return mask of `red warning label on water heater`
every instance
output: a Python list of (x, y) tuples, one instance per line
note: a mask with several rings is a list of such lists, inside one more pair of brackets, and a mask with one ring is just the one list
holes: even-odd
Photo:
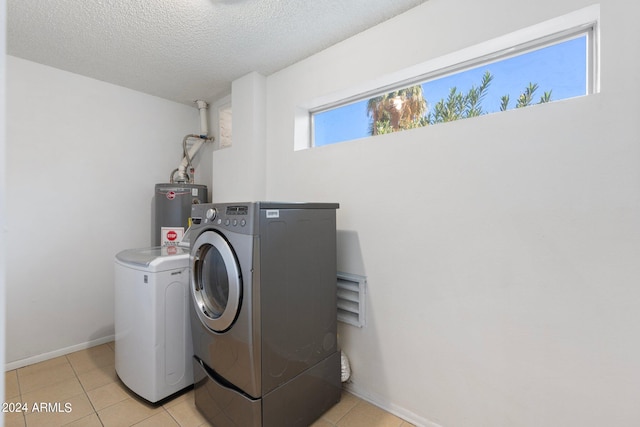
[(167, 191), (166, 198), (169, 200), (174, 200), (176, 196), (176, 193), (173, 191), (169, 191), (168, 193)]

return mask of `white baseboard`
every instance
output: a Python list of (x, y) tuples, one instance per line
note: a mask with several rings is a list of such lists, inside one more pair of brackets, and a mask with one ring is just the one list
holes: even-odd
[(351, 383), (347, 383), (343, 385), (347, 391), (366, 401), (367, 401), (404, 420), (416, 426), (423, 427), (442, 427), (442, 426), (416, 414), (389, 401), (388, 399), (360, 388), (357, 384)]
[(82, 343), (61, 349), (15, 361), (5, 364), (5, 371), (8, 371), (26, 366), (78, 351), (106, 343), (115, 340), (115, 335), (110, 335), (105, 337)]

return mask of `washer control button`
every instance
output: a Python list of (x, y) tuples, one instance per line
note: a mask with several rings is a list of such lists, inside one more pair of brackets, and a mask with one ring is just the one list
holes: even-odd
[(211, 208), (207, 210), (205, 215), (206, 217), (209, 221), (213, 221), (216, 217), (216, 215), (217, 213), (215, 208)]
[(242, 219), (240, 223), (240, 224), (243, 228), (246, 224), (246, 220), (244, 219)]
[(225, 226), (228, 226), (230, 224), (230, 220), (229, 219), (225, 219), (225, 223), (224, 221)]
[(233, 226), (237, 226), (238, 225), (238, 221), (239, 220), (235, 219), (233, 221)]

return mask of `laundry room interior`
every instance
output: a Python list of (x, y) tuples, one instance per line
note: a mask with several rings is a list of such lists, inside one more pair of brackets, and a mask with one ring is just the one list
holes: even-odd
[[(1, 200), (0, 357), (6, 372), (0, 400), (6, 404), (46, 385), (32, 384), (21, 392), (20, 374), (36, 364), (53, 373), (56, 363), (68, 365), (69, 376), (47, 375), (47, 386), (80, 377), (78, 366), (108, 371), (115, 382), (114, 256), (125, 249), (152, 247), (154, 185), (167, 182), (183, 158), (183, 137), (201, 131), (201, 115), (195, 100), (205, 100), (209, 137), (193, 160), (194, 182), (207, 186), (209, 202), (223, 204), (258, 201), (336, 203), (336, 272), (364, 279), (361, 325), (337, 322), (337, 347), (348, 356), (350, 371), (337, 411), (318, 419), (316, 426), (356, 426), (503, 427), (640, 425), (640, 339), (640, 107), (634, 95), (640, 92), (640, 33), (635, 29), (640, 4), (613, 0), (485, 0), (405, 0), (393, 15), (366, 13), (367, 1), (354, 2), (367, 19), (355, 19), (341, 2), (326, 0), (307, 5), (322, 16), (317, 24), (296, 20), (270, 38), (269, 22), (305, 9), (295, 0), (202, 0), (169, 2), (99, 2), (95, 9), (79, 1), (56, 2), (1, 0), (6, 20), (0, 75), (4, 76)], [(511, 34), (523, 34), (542, 23), (555, 22), (586, 9), (598, 12), (598, 89), (588, 95), (451, 122), (316, 147), (309, 143), (309, 110), (405, 78), (415, 67), (466, 54)], [(238, 19), (233, 31), (209, 40), (212, 51), (227, 43), (243, 49), (217, 61), (214, 70), (191, 65), (207, 61), (180, 63), (151, 49), (157, 39), (173, 53), (171, 28), (180, 42), (190, 30), (199, 38), (197, 8), (228, 13)], [(74, 405), (77, 425), (110, 425), (90, 399)], [(208, 425), (204, 419), (182, 424), (167, 403), (135, 421), (143, 424), (161, 411), (167, 425)], [(0, 414), (6, 425), (42, 425), (42, 414), (7, 412)], [(123, 17), (139, 21), (142, 29), (156, 20), (169, 23), (176, 7), (181, 21), (152, 35), (132, 28)], [(94, 33), (79, 25), (83, 13), (99, 13), (112, 33)], [(83, 64), (87, 52), (68, 51), (66, 46), (105, 46), (105, 55)], [(40, 24), (59, 35), (50, 47), (36, 38)], [(208, 45), (184, 46), (185, 57), (207, 56)], [(39, 401), (67, 403), (77, 396), (72, 392), (60, 398), (41, 397)], [(314, 51), (295, 49), (289, 38), (314, 46)], [(189, 84), (178, 86), (172, 79), (183, 72)], [(124, 16), (108, 16), (107, 9), (119, 6)], [(80, 379), (77, 395), (92, 395)], [(70, 26), (54, 21), (68, 12)], [(355, 414), (357, 405), (373, 412)]]

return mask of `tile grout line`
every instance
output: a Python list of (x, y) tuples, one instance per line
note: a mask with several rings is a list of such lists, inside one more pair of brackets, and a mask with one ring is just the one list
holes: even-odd
[[(20, 378), (18, 374), (18, 369), (15, 369), (15, 373), (16, 379), (18, 386), (19, 395), (19, 399), (21, 403), (23, 402), (23, 398), (22, 387), (20, 382)], [(22, 416), (25, 427), (27, 427), (26, 414), (22, 411)]]
[(175, 421), (175, 423), (179, 426), (181, 426), (181, 424), (164, 406), (164, 404), (162, 407), (167, 414), (168, 414), (171, 419)]
[[(89, 401), (93, 409), (93, 406), (87, 395), (85, 390), (82, 384), (79, 379), (78, 375), (75, 368), (71, 362), (65, 354), (64, 358), (71, 368), (75, 378), (80, 385), (83, 392), (73, 396), (70, 396), (67, 400), (84, 394)], [(61, 380), (40, 388), (43, 388), (58, 384), (67, 380)], [(24, 414), (25, 422), (25, 427), (28, 427), (28, 422), (26, 417), (26, 413)], [(57, 367), (56, 365), (50, 369), (56, 369)], [(78, 420), (76, 420), (70, 422), (74, 422)], [(38, 390), (35, 389), (31, 391)], [(68, 424), (70, 423), (65, 423)]]
[[(22, 391), (21, 389), (20, 380), (18, 374), (18, 368), (17, 368), (12, 371), (14, 371), (18, 389), (18, 398), (20, 403), (23, 403)], [(25, 413), (21, 411), (21, 415), (25, 426), (26, 427), (26, 418)], [(5, 374), (5, 387), (6, 385), (6, 372)]]
[[(88, 416), (95, 414), (101, 425), (104, 426), (103, 420), (101, 419), (97, 409), (88, 395), (88, 391), (80, 380), (78, 371), (69, 358), (65, 354), (65, 359), (72, 369), (75, 378), (81, 386), (82, 392), (70, 397), (70, 398), (84, 395), (89, 402), (93, 411), (92, 413), (85, 415)], [(16, 368), (14, 373), (18, 388), (18, 398), (20, 402), (23, 402), (24, 395), (17, 370)], [(180, 426), (180, 422), (176, 419), (172, 415), (164, 406), (160, 406), (171, 418), (173, 420)], [(27, 423), (26, 413), (22, 412), (21, 413), (23, 424), (28, 427), (28, 421)], [(134, 424), (131, 424), (131, 426), (142, 422), (158, 414), (155, 414), (138, 421)], [(135, 397), (131, 395), (126, 399), (137, 400)], [(105, 409), (115, 405), (121, 402), (117, 402), (102, 409)], [(57, 384), (67, 380), (62, 380), (50, 385)], [(70, 423), (78, 421), (77, 419), (73, 421), (70, 421)], [(126, 387), (123, 383), (122, 386)], [(56, 367), (51, 368), (55, 369)], [(41, 388), (47, 387), (45, 386)]]
[[(93, 413), (96, 417), (102, 426), (104, 427), (104, 424), (100, 416), (96, 407), (88, 394), (88, 391), (85, 386), (80, 379), (78, 372), (76, 368), (72, 362), (66, 354), (65, 357), (71, 366), (74, 373), (83, 390), (85, 396), (93, 409)], [(101, 409), (105, 409), (119, 403), (118, 402)], [(100, 369), (99, 367), (95, 369)]]
[(79, 376), (77, 369), (69, 358), (68, 355), (65, 355), (65, 358), (71, 367), (77, 380), (81, 387), (83, 391), (84, 395), (89, 402), (93, 410), (93, 414), (95, 414), (97, 419), (103, 427), (104, 427), (104, 425), (101, 420), (95, 407), (93, 402), (88, 395), (88, 393), (84, 385), (80, 379)]

